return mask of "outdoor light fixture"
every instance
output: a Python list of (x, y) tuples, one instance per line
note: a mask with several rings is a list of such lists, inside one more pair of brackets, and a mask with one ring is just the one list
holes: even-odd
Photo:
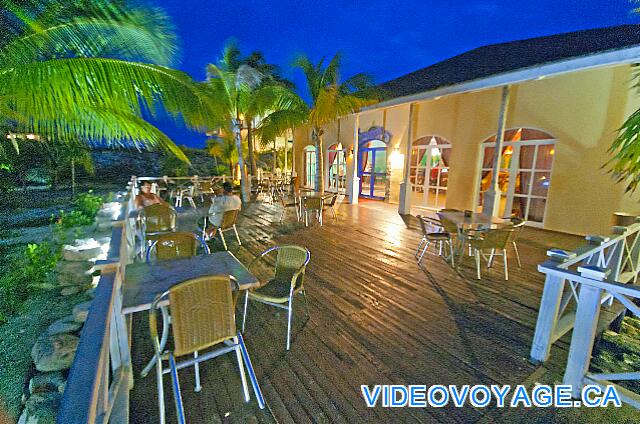
[(352, 145), (349, 150), (349, 156), (351, 159), (354, 155), (354, 148)]
[(399, 169), (403, 167), (404, 163), (404, 155), (399, 152), (399, 148), (395, 147), (390, 156), (390, 160), (391, 168), (395, 169)]

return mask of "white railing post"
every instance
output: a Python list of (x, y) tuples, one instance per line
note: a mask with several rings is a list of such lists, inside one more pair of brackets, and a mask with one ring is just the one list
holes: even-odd
[[(589, 367), (600, 312), (602, 288), (587, 284), (581, 284), (574, 328), (572, 335), (567, 365), (563, 380), (564, 384), (571, 385), (574, 398), (579, 398), (584, 383), (584, 379)], [(583, 277), (599, 281), (603, 281), (610, 271), (592, 265), (577, 268)]]
[(551, 274), (547, 274), (543, 291), (530, 355), (533, 362), (543, 362), (548, 359), (553, 339), (553, 335), (558, 319), (558, 314), (565, 285), (565, 279), (556, 275)]

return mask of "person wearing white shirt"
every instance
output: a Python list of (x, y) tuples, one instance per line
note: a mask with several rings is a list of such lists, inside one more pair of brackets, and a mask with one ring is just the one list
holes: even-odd
[(242, 203), (240, 197), (232, 193), (232, 184), (226, 181), (223, 185), (223, 194), (214, 198), (208, 212), (209, 224), (214, 227), (207, 232), (210, 236), (214, 234), (217, 229), (221, 225), (224, 212), (231, 210), (237, 210), (241, 209)]

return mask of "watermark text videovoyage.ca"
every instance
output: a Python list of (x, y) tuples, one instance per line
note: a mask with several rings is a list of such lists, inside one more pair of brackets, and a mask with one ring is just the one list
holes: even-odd
[(430, 385), (361, 385), (361, 392), (367, 407), (398, 408), (408, 407), (415, 408), (438, 408), (450, 406), (463, 407), (469, 405), (477, 408), (494, 407), (503, 408), (528, 407), (606, 407), (610, 405), (620, 407), (622, 402), (614, 386), (585, 385), (581, 391), (579, 398), (573, 398), (571, 385), (537, 385), (531, 389), (521, 385), (514, 386), (508, 385)]

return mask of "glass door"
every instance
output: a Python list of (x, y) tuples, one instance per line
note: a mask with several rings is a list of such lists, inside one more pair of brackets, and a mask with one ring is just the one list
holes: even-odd
[(343, 149), (341, 144), (333, 144), (327, 151), (327, 163), (329, 164), (327, 190), (330, 191), (340, 193), (346, 193), (346, 163), (345, 150)]
[(316, 164), (316, 154), (315, 147), (311, 146), (307, 146), (304, 150), (305, 168), (304, 182), (304, 186), (310, 188), (315, 188)]
[[(546, 139), (538, 140), (519, 140), (505, 142), (501, 154), (501, 162), (498, 183), (501, 194), (500, 208), (499, 212), (500, 216), (517, 216), (524, 219), (534, 226), (542, 226), (544, 218), (549, 187), (551, 182), (551, 173), (553, 158), (555, 151), (555, 141), (550, 136)], [(484, 147), (480, 186), (479, 209), (481, 211), (484, 193), (490, 186), (492, 174), (492, 165), (495, 143), (485, 143)]]
[(365, 197), (383, 200), (385, 199), (387, 172), (387, 149), (386, 144), (380, 141), (371, 141), (367, 146), (360, 149), (360, 196)]

